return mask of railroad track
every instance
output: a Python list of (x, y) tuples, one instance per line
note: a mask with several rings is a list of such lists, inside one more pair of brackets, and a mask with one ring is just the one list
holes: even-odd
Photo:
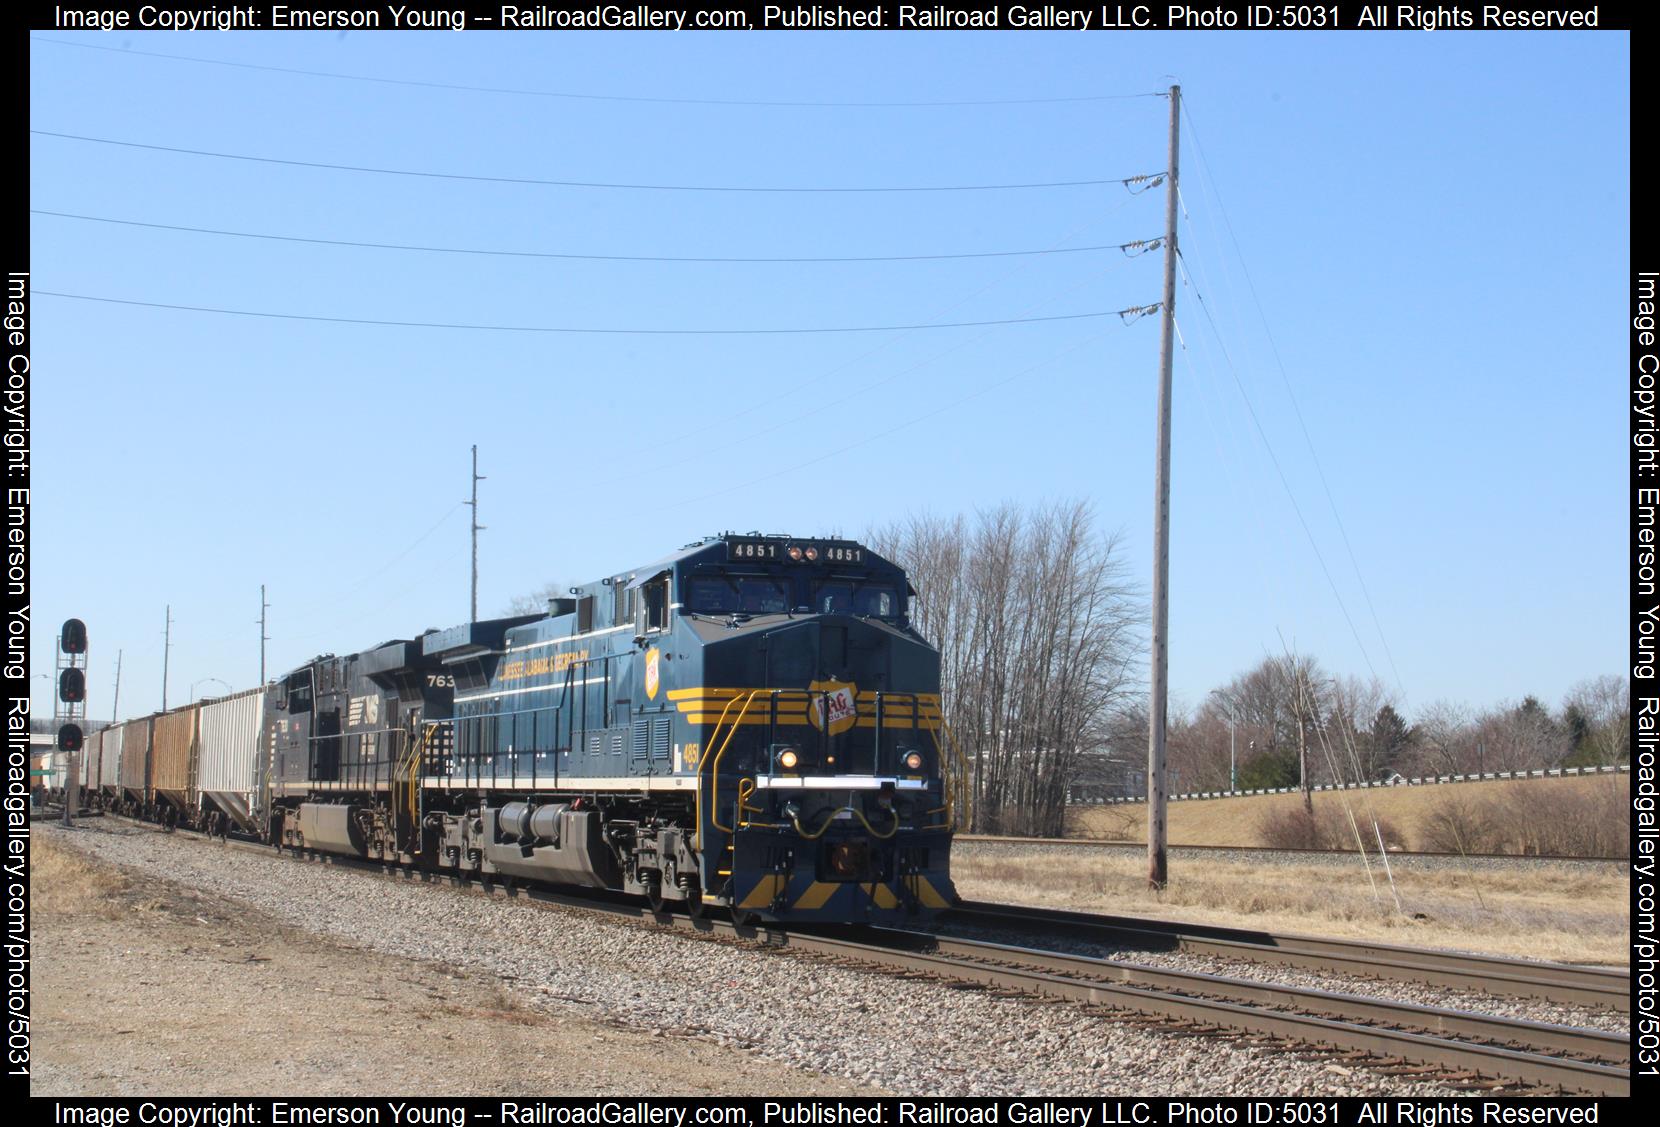
[(939, 918), (940, 925), (988, 928), (1041, 940), (1063, 936), (1123, 948), (1188, 952), (1247, 961), (1330, 971), (1347, 975), (1408, 981), (1560, 1003), (1630, 1011), (1630, 970), (1558, 964), (1351, 940), (1280, 934), (1227, 927), (965, 901)]
[[(1056, 1000), (1175, 1033), (1242, 1040), (1277, 1051), (1318, 1054), (1387, 1073), (1435, 1078), (1476, 1090), (1531, 1088), (1613, 1095), (1630, 1094), (1630, 1039), (1623, 1035), (1160, 968), (924, 932), (871, 929), (837, 935), (655, 913), (632, 898), (508, 882), (490, 882), (329, 854), (289, 852), (283, 855), (387, 876), (650, 922), (732, 942), (750, 942), (812, 955), (883, 973), (925, 978), (956, 987)], [(225, 847), (271, 854), (271, 847), (232, 839)], [(996, 911), (1001, 905), (968, 905), (962, 912)]]

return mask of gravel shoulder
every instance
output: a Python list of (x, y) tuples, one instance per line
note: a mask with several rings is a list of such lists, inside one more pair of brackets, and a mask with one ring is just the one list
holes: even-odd
[(302, 1094), (306, 1095), (554, 1093), (631, 1094), (871, 1094), (868, 1087), (763, 1060), (737, 1048), (566, 1011), (552, 1012), (526, 1004), (494, 974), (438, 961), (397, 957), (342, 943), (148, 873), (91, 859), (76, 849), (78, 831), (36, 833), (31, 882), (36, 957), (33, 978), (36, 1064), (32, 1096)]
[[(249, 1085), (291, 1092), (433, 1090), (444, 1081), (463, 1091), (822, 1093), (884, 1090), (938, 1095), (1081, 1094), (1385, 1096), (1457, 1094), (1443, 1086), (1240, 1042), (1157, 1032), (1050, 1002), (964, 990), (674, 933), (645, 924), (297, 862), (122, 823), (88, 820), (72, 831), (41, 826), (34, 842), (121, 866), (122, 881), (163, 882), (190, 912), (219, 923), (139, 932), (130, 915), (110, 930), (59, 930), (43, 918), (41, 987), (56, 996), (42, 1003), (40, 1086), (100, 1083), (128, 1091), (129, 1077), (164, 1062), (161, 1091), (229, 1091), (221, 1069), (239, 1053), (262, 1069)], [(112, 1067), (97, 1063), (100, 1036), (141, 1029), (148, 1043)], [(477, 1027), (451, 1029), (443, 1005), (469, 1011), (491, 1031), (529, 1029), (507, 1052)], [(238, 927), (249, 948), (210, 948), (191, 940), (202, 926)], [(77, 1005), (85, 1010), (77, 1059), (48, 1025), (67, 1025)], [(190, 984), (215, 966), (237, 980), (211, 989)], [(127, 1005), (133, 980), (161, 984), (141, 1004)], [(150, 1020), (114, 1019), (112, 1004)], [(284, 1046), (289, 1034), (307, 1037), (307, 1048)], [(265, 956), (280, 964), (246, 962), (248, 949)]]

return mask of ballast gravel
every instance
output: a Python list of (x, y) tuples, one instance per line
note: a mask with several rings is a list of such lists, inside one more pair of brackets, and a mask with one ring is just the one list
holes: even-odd
[(1579, 1006), (1444, 987), (1414, 981), (1353, 976), (1269, 962), (1122, 946), (1058, 937), (1036, 943), (1030, 935), (991, 928), (953, 927), (947, 930), (954, 936), (1016, 946), (1038, 946), (1049, 950), (1141, 966), (1218, 976), (1451, 1009), (1524, 1021), (1547, 1023), (1619, 1033), (1629, 1030), (1629, 1015), (1610, 1009)]
[(1055, 1003), (959, 990), (934, 982), (903, 979), (752, 946), (716, 942), (639, 923), (318, 865), (120, 823), (88, 821), (71, 830), (41, 825), (59, 843), (119, 865), (257, 909), (297, 928), (386, 954), (494, 973), (522, 1003), (547, 1012), (600, 1017), (671, 1036), (690, 1036), (745, 1048), (762, 1057), (911, 1094), (980, 1095), (1120, 1093), (1179, 1095), (1429, 1096), (1458, 1094), (1449, 1087), (1295, 1053), (1283, 1053), (1217, 1038), (1152, 1032)]

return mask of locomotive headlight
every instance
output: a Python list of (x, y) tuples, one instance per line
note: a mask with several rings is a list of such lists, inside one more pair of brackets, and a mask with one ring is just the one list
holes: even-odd
[(920, 752), (915, 751), (911, 751), (904, 757), (904, 763), (907, 768), (912, 771), (921, 771), (923, 764), (923, 757)]
[(779, 766), (786, 770), (794, 770), (797, 766), (799, 762), (799, 757), (795, 750), (787, 748), (780, 753), (778, 759)]
[(809, 547), (805, 549), (805, 556), (808, 561), (816, 561), (818, 554), (816, 547), (809, 546)]
[(791, 546), (788, 550), (788, 555), (791, 560), (799, 563), (803, 557), (803, 553), (801, 548), (797, 546)]

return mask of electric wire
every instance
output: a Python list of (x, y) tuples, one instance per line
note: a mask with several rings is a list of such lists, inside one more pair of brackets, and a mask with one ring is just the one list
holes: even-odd
[(366, 83), (477, 93), (591, 101), (669, 105), (780, 108), (932, 108), (1040, 105), (1134, 100), (1169, 96), (1164, 92), (1033, 97), (1028, 98), (915, 101), (854, 101), (756, 100), (615, 95), (475, 85), (383, 77), (214, 59), (36, 37), (31, 42), (87, 50), (93, 50), (206, 65)]
[(1201, 170), (1238, 259), (1277, 367), (1339, 532), (1396, 683), (1404, 701), (1407, 693), (1369, 590), (1311, 436), (1268, 321), (1265, 310), (1220, 194), (1220, 190), (1200, 142), (1187, 100), (1183, 99), (1181, 109), (1186, 116)]
[(872, 263), (1026, 257), (1117, 250), (1126, 253), (1147, 253), (1162, 247), (1162, 238), (1134, 240), (1123, 244), (1017, 250), (903, 255), (735, 257), (599, 254), (434, 246), (274, 234), (161, 223), (57, 211), (36, 208), (30, 214), (81, 221), (187, 233), (303, 244), (415, 252), (542, 259), (632, 262), (750, 264)]
[(528, 326), (386, 320), (223, 308), (146, 301), (36, 289), (36, 295), (137, 307), (270, 319), (407, 328), (563, 334), (618, 335), (783, 335), (888, 332), (1082, 320), (1117, 316), (1130, 321), (1158, 311), (1158, 304), (1126, 307), (1122, 309), (1063, 314), (966, 321), (892, 325), (771, 328), (609, 328), (574, 326)]
[[(816, 400), (805, 410), (778, 420), (757, 429), (744, 428), (745, 440), (751, 440), (804, 423), (830, 409), (861, 398), (873, 391), (937, 363), (949, 356), (977, 344), (997, 331), (992, 327), (970, 336), (895, 371), (858, 386), (834, 399)], [(615, 480), (620, 483), (672, 469), (681, 470), (700, 462), (728, 456), (720, 447), (702, 447), (687, 453), (677, 454), (668, 460), (639, 468)], [(1098, 281), (1099, 277), (1090, 277), (1066, 290), (1028, 306), (1028, 310), (1040, 308), (1059, 298)], [(809, 381), (816, 384), (823, 380)]]
[(1143, 190), (1160, 181), (1161, 173), (1137, 174), (1132, 176), (1014, 183), (905, 186), (801, 186), (697, 185), (546, 179), (352, 165), (196, 149), (130, 141), (45, 130), (30, 130), (31, 135), (89, 143), (217, 159), (354, 173), (477, 182), (588, 189), (710, 193), (775, 194), (857, 194), (964, 192), (1091, 187), (1114, 185)]
[[(894, 347), (906, 339), (905, 334), (895, 334), (884, 338), (870, 348), (809, 378), (778, 390), (770, 396), (750, 404), (737, 412), (733, 418), (741, 418), (792, 397), (800, 392), (844, 371), (855, 367), (886, 349)], [(1031, 263), (1027, 262), (1015, 266), (959, 298), (936, 308), (929, 316), (939, 318), (965, 306), (974, 299), (1030, 269)], [(1057, 247), (1080, 235), (1091, 227), (1129, 207), (1135, 202), (1135, 194), (1120, 198), (1116, 204), (1073, 225), (1049, 245)]]
[(753, 478), (732, 486), (700, 495), (679, 499), (655, 511), (664, 511), (730, 494), (824, 462), (947, 412), (961, 405), (1051, 365), (1073, 352), (1104, 338), (1105, 333), (1098, 333), (1075, 342), (1047, 357), (1011, 374), (950, 401), (934, 409), (912, 417), (884, 430), (868, 434), (853, 442), (815, 457), (793, 463), (772, 473)]
[[(1323, 554), (1270, 441), (1235, 365), (1215, 319), (1201, 292), (1194, 286), (1194, 294), (1217, 340), (1228, 370), (1246, 406), (1249, 416), (1325, 577), (1369, 670), (1375, 678), (1377, 673)], [(1178, 250), (1178, 261), (1184, 261), (1182, 252)]]

